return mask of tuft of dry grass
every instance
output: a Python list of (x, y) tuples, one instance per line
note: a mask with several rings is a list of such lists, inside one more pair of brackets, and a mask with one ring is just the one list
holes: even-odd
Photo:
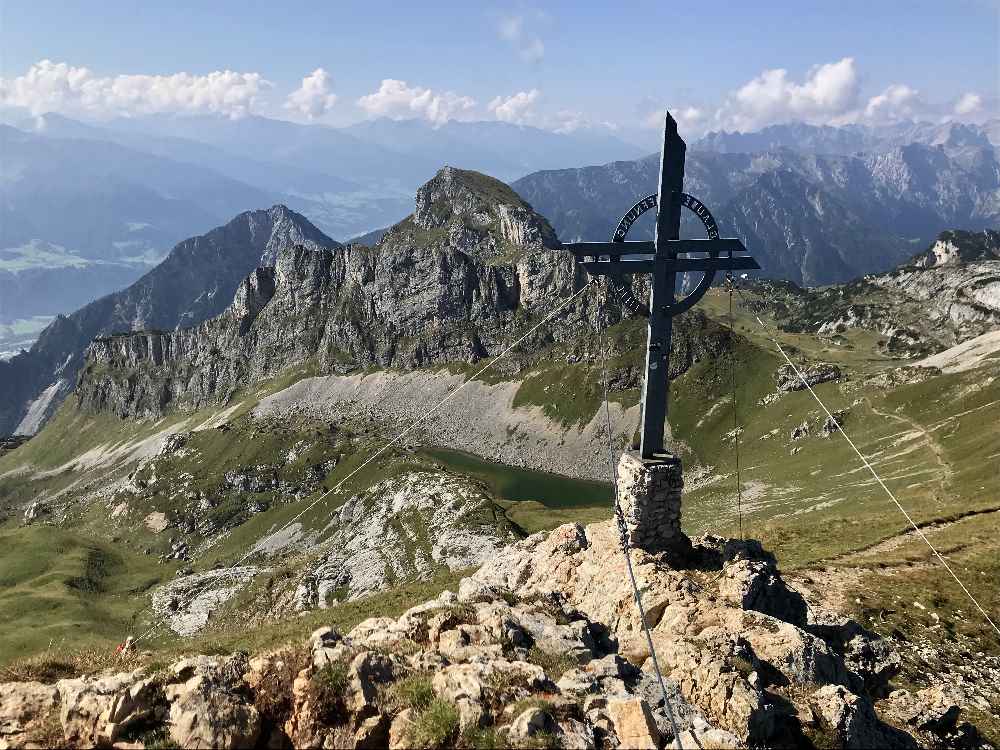
[(70, 649), (49, 647), (46, 651), (26, 657), (15, 659), (0, 667), (0, 679), (7, 681), (36, 681), (46, 683), (52, 683), (60, 679), (72, 678), (109, 670), (122, 672), (136, 669), (141, 664), (141, 657), (134, 649), (117, 655), (113, 649), (97, 647)]

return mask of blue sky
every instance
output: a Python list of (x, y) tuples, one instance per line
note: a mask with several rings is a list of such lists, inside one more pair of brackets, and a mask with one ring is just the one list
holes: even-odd
[[(216, 111), (234, 116), (248, 112), (341, 125), (374, 116), (509, 120), (556, 129), (605, 125), (639, 132), (667, 105), (690, 132), (713, 128), (747, 129), (790, 119), (824, 122), (880, 121), (904, 117), (981, 119), (996, 113), (1000, 59), (998, 4), (989, 0), (826, 2), (677, 2), (492, 4), (469, 2), (386, 3), (360, 2), (185, 2), (142, 4), (104, 0), (97, 4), (3, 0), (0, 22), (0, 68), (3, 104), (94, 117), (167, 111)], [(240, 77), (207, 75), (228, 70)], [(36, 68), (43, 59), (58, 67)], [(184, 71), (188, 78), (166, 78)]]

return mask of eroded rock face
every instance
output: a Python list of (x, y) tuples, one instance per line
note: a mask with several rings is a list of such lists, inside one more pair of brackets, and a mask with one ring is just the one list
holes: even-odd
[(212, 659), (208, 657), (197, 657), (179, 662), (172, 667), (171, 682), (163, 688), (169, 707), (169, 732), (171, 739), (181, 747), (250, 748), (255, 745), (260, 729), (260, 716), (251, 702), (244, 681), (244, 675), (249, 666), (245, 655), (238, 655), (227, 659)]
[[(701, 710), (711, 724), (747, 743), (767, 743), (795, 731), (798, 720), (788, 713), (787, 703), (773, 697), (791, 686), (831, 683), (861, 692), (879, 669), (869, 664), (873, 659), (845, 657), (847, 638), (839, 631), (810, 630), (803, 598), (784, 584), (773, 557), (755, 543), (707, 537), (695, 541), (685, 566), (668, 564), (667, 555), (633, 549), (633, 560), (656, 650), (669, 665), (668, 675), (686, 701)], [(610, 638), (616, 639), (621, 654), (651, 672), (650, 657), (613, 525), (609, 522), (585, 528), (568, 524), (548, 534), (529, 537), (482, 567), (471, 579), (485, 591), (517, 591), (521, 595), (552, 596), (592, 618), (608, 624)], [(722, 570), (712, 574), (714, 591), (710, 597), (694, 571)]]
[(110, 743), (129, 725), (148, 717), (154, 706), (156, 686), (137, 672), (120, 674), (97, 679), (81, 678), (62, 680), (57, 683), (60, 699), (60, 717), (66, 741), (72, 745), (85, 746)]
[(776, 385), (779, 392), (787, 392), (807, 389), (807, 385), (812, 386), (839, 379), (841, 375), (840, 369), (835, 365), (827, 363), (815, 363), (807, 367), (799, 368), (798, 374), (790, 365), (783, 365), (776, 371), (775, 376)]
[[(492, 518), (492, 501), (475, 482), (459, 477), (422, 471), (415, 471), (376, 484), (366, 492), (351, 497), (336, 513), (336, 530), (317, 552), (318, 561), (307, 571), (295, 594), (298, 609), (323, 608), (385, 588), (390, 585), (390, 576), (396, 580), (411, 580), (429, 577), (442, 566), (456, 571), (479, 565), (516, 537), (509, 530), (477, 519)], [(405, 549), (413, 547), (408, 555), (386, 555), (386, 549)], [(425, 547), (413, 544), (413, 539), (427, 539), (430, 543)]]

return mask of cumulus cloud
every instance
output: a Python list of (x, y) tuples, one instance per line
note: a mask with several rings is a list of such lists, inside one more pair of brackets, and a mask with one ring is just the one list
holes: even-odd
[[(979, 94), (968, 91), (953, 104), (929, 103), (918, 90), (904, 83), (892, 83), (875, 95), (865, 98), (861, 95), (861, 77), (855, 60), (849, 56), (836, 61), (815, 66), (800, 80), (793, 79), (785, 69), (764, 70), (728, 95), (719, 106), (674, 105), (670, 107), (681, 131), (697, 136), (708, 130), (751, 131), (775, 124), (797, 121), (820, 125), (842, 125), (854, 123), (877, 125), (920, 119), (939, 121), (951, 118), (980, 119), (987, 104)], [(655, 129), (662, 126), (662, 103), (645, 97), (636, 107), (641, 127)]]
[(983, 99), (979, 94), (972, 92), (967, 92), (959, 99), (954, 108), (954, 113), (959, 116), (965, 116), (977, 114), (983, 107)]
[(337, 96), (330, 91), (331, 78), (324, 68), (318, 68), (302, 79), (300, 87), (288, 95), (284, 105), (286, 109), (299, 113), (310, 120), (327, 113), (336, 104)]
[(358, 106), (371, 116), (384, 116), (398, 119), (405, 118), (420, 117), (439, 125), (450, 119), (459, 119), (470, 114), (477, 102), (473, 99), (450, 91), (438, 92), (417, 86), (411, 87), (404, 81), (393, 79), (383, 79), (378, 91), (361, 97), (358, 101)]
[(531, 106), (537, 101), (541, 94), (539, 90), (534, 88), (529, 91), (522, 91), (505, 98), (500, 96), (496, 97), (488, 103), (487, 108), (499, 120), (512, 123), (523, 124), (532, 118)]
[(715, 116), (717, 124), (725, 129), (745, 131), (788, 120), (825, 121), (856, 108), (860, 91), (859, 76), (854, 58), (846, 57), (838, 61), (814, 67), (801, 83), (791, 80), (786, 69), (766, 70), (745, 84), (728, 97)]
[(528, 20), (525, 15), (505, 15), (500, 17), (497, 28), (498, 35), (513, 47), (521, 59), (527, 62), (538, 62), (544, 57), (545, 49), (543, 41), (536, 32), (528, 28)]
[(845, 117), (848, 121), (862, 119), (874, 123), (884, 123), (913, 118), (917, 113), (920, 102), (919, 92), (905, 84), (892, 84), (879, 94), (870, 98), (865, 107), (861, 118), (854, 116), (854, 113), (846, 113)]
[(73, 114), (80, 113), (98, 117), (175, 112), (223, 114), (232, 117), (240, 117), (252, 111), (260, 95), (271, 84), (258, 73), (241, 73), (227, 70), (195, 75), (182, 72), (170, 75), (134, 75), (98, 76), (88, 69), (46, 59), (31, 66), (25, 74), (14, 78), (0, 80), (0, 104), (25, 108), (36, 115), (51, 111)]

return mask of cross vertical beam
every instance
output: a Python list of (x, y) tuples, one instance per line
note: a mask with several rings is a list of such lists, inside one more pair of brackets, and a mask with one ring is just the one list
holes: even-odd
[(643, 386), (640, 454), (643, 459), (651, 459), (664, 454), (664, 426), (667, 415), (669, 388), (669, 362), (672, 334), (672, 307), (675, 301), (676, 271), (668, 270), (668, 261), (677, 257), (670, 249), (669, 240), (679, 240), (681, 205), (686, 144), (678, 135), (676, 121), (667, 112), (664, 127), (664, 145), (661, 153), (655, 238), (655, 268), (651, 285), (647, 339), (646, 372)]

